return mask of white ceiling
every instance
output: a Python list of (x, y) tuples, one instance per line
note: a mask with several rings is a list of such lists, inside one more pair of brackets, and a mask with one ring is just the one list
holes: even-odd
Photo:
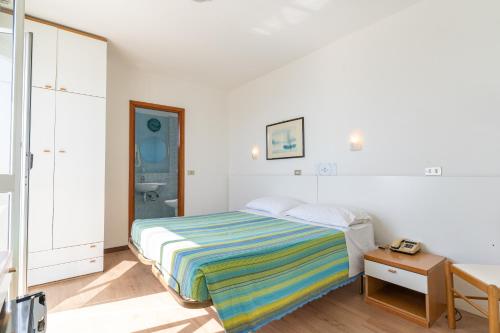
[(26, 0), (26, 8), (28, 14), (103, 36), (109, 39), (112, 49), (124, 61), (141, 69), (171, 75), (186, 77), (226, 88), (237, 86), (284, 65), (315, 50), (328, 43), (408, 7), (420, 0), (213, 0), (201, 3), (190, 0), (144, 0), (140, 1), (122, 0)]

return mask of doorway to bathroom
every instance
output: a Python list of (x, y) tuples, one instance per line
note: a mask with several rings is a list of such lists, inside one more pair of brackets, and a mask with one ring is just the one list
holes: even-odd
[(180, 216), (184, 216), (184, 109), (180, 108), (130, 100), (129, 185), (129, 234), (134, 220)]

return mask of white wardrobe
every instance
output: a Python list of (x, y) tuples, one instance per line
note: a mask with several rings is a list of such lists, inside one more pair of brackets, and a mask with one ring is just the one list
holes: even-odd
[(28, 286), (36, 285), (96, 272), (103, 271), (104, 209), (105, 171), (106, 70), (107, 46), (105, 41), (26, 19), (26, 30), (33, 33), (31, 146), (34, 159), (30, 177), (28, 231)]

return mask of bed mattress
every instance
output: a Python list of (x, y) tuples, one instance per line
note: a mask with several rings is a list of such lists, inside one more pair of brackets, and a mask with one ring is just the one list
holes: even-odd
[(253, 331), (271, 321), (279, 318), (329, 291), (352, 281), (349, 277), (349, 261), (345, 231), (307, 224), (255, 213), (238, 211), (225, 213), (181, 218), (172, 218), (135, 221), (132, 230), (132, 240), (143, 256), (156, 262), (160, 269), (169, 276), (168, 284), (181, 295), (201, 302), (211, 299), (227, 332), (246, 332)]
[[(366, 223), (354, 225), (348, 228), (335, 227), (329, 226), (285, 216), (274, 215), (254, 210), (246, 209), (240, 211), (252, 214), (271, 217), (301, 223), (336, 229), (345, 233), (349, 262), (349, 277), (353, 277), (358, 275), (364, 271), (364, 267), (363, 254), (376, 248), (374, 240), (374, 231), (372, 223)], [(185, 239), (181, 236), (161, 226), (146, 229), (142, 231), (142, 242), (132, 239), (144, 257), (159, 263), (162, 262), (162, 253), (168, 252), (172, 253), (187, 246), (197, 246), (194, 242)], [(164, 259), (165, 263), (161, 266), (170, 267), (171, 263), (168, 258), (172, 256), (168, 256)], [(171, 242), (165, 246), (165, 241), (177, 240), (177, 242)]]
[(342, 231), (345, 233), (347, 248), (349, 259), (349, 277), (353, 277), (358, 275), (364, 271), (364, 253), (372, 250), (376, 248), (374, 237), (374, 230), (372, 222), (367, 223), (357, 224), (347, 228), (322, 224), (282, 215), (275, 215), (256, 210), (248, 209), (241, 210), (241, 211), (259, 215), (275, 217), (276, 218), (284, 219), (295, 222), (318, 226), (335, 229)]

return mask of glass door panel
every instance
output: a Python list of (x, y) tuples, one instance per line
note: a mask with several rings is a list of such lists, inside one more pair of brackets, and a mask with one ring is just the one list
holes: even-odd
[[(13, 53), (13, 22), (12, 15), (6, 13), (0, 12), (0, 251), (9, 251), (9, 245), (10, 226), (11, 206), (11, 194), (14, 190), (14, 176), (11, 169), (12, 151), (12, 83)], [(5, 5), (0, 5), (4, 9)]]
[(10, 225), (9, 223), (10, 219), (10, 193), (0, 193), (0, 252), (4, 251), (8, 251), (9, 247), (9, 243)]
[(12, 73), (12, 32), (8, 33), (8, 28), (2, 25), (7, 24), (11, 16), (4, 17), (8, 14), (2, 14), (2, 19), (0, 19), (0, 42), (0, 174), (10, 174), (11, 164), (11, 138), (12, 116), (11, 105)]

